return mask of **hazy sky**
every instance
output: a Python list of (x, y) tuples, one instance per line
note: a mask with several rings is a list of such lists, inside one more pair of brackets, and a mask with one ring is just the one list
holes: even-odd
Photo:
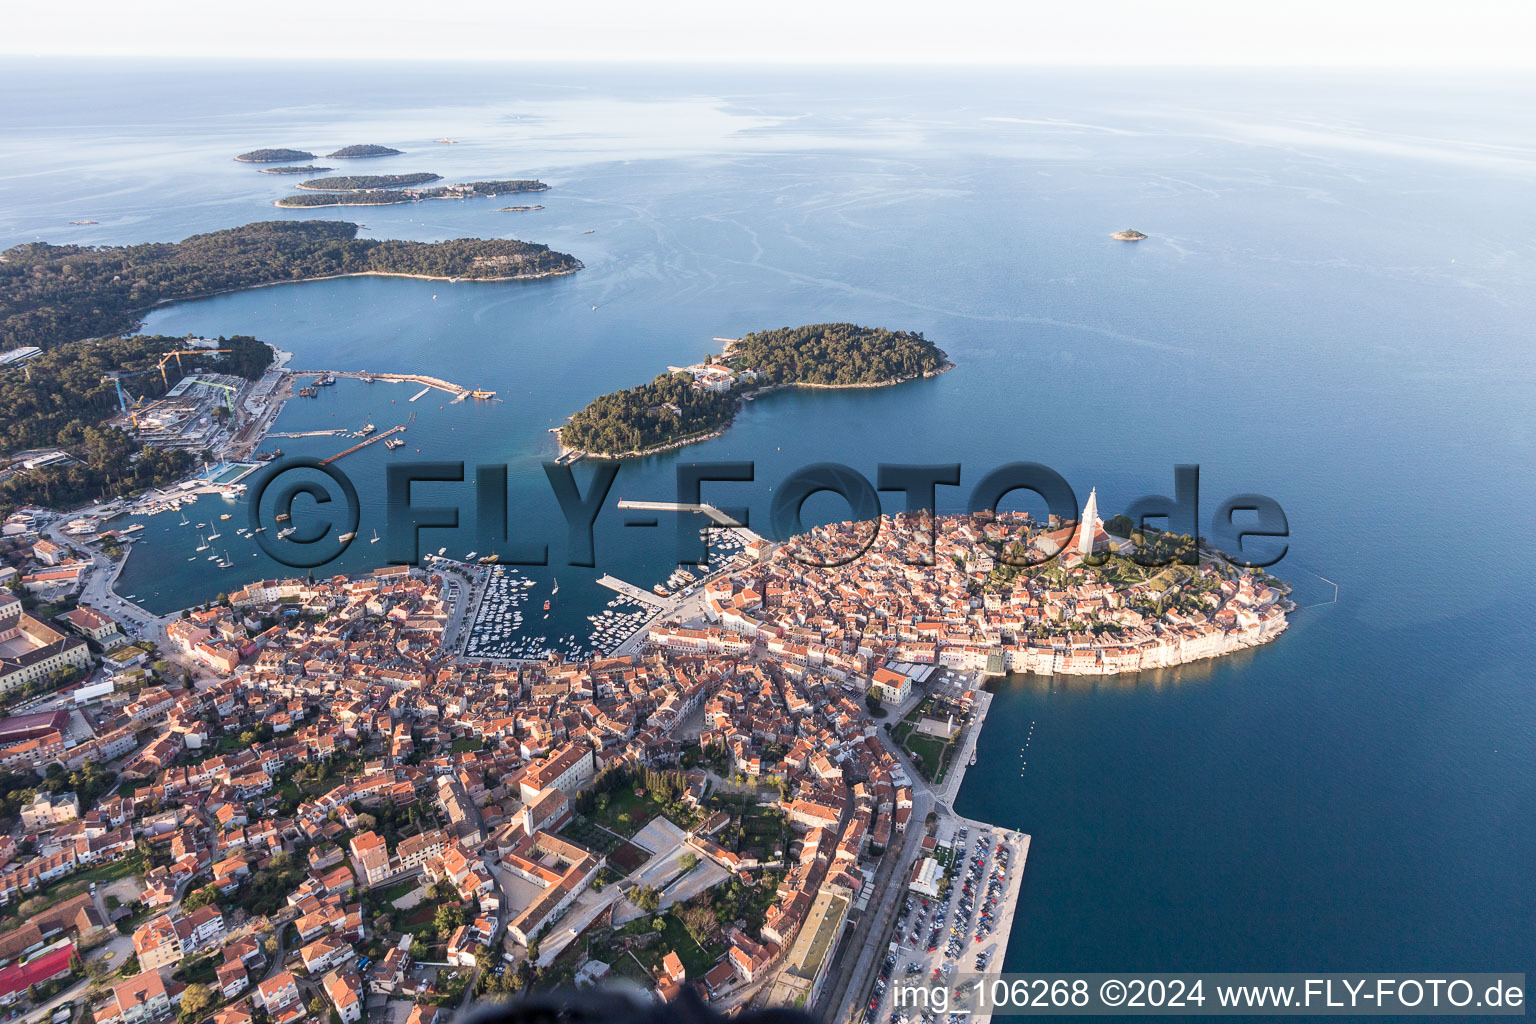
[(74, 0), (57, 4), (30, 2), (8, 5), (0, 53), (150, 56), (193, 56), (737, 62), (912, 62), (1019, 64), (1317, 65), (1339, 67), (1421, 66), (1536, 69), (1536, 0), (1004, 0), (785, 0), (749, 4), (734, 0), (380, 0), (348, 5), (276, 0), (243, 4), (225, 0)]

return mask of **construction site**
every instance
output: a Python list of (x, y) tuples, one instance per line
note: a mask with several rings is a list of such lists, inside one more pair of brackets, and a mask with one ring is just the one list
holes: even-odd
[(198, 373), (183, 377), (158, 401), (130, 403), (118, 382), (120, 413), (111, 423), (116, 426), (131, 430), (143, 444), (158, 448), (217, 452), (227, 440), (244, 392), (251, 383), (237, 376), (214, 373)]

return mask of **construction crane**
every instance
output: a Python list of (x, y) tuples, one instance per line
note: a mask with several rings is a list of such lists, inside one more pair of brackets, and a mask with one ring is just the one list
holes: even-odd
[[(111, 380), (115, 387), (121, 413), (129, 417), (136, 430), (138, 426), (137, 414), (143, 403), (143, 397), (135, 398), (121, 386), (121, 378), (143, 375), (154, 371), (146, 369), (141, 371), (126, 374), (114, 371), (104, 377), (102, 381)], [(128, 403), (133, 397), (132, 406)]]
[(161, 373), (167, 391), (170, 387), (166, 367), (171, 358), (175, 358), (179, 373), (183, 372), (180, 355), (199, 355), (222, 354), (233, 351), (225, 349), (196, 349), (192, 350), (174, 350), (165, 353), (159, 361), (157, 367)]
[(203, 378), (198, 378), (198, 382), (209, 387), (223, 389), (226, 393), (226, 408), (232, 415), (235, 411), (233, 401), (236, 391), (235, 387)]

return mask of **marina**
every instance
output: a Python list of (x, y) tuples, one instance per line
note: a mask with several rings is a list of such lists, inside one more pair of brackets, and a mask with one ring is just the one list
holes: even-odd
[(610, 653), (641, 628), (655, 612), (647, 606), (621, 597), (612, 598), (602, 610), (586, 616), (591, 628), (588, 635), (549, 635), (541, 627), (559, 583), (544, 602), (545, 615), (530, 624), (527, 609), (539, 584), (513, 567), (496, 565), (482, 569), (482, 591), (462, 654), (468, 660), (541, 661), (557, 655), (565, 660), (579, 660)]

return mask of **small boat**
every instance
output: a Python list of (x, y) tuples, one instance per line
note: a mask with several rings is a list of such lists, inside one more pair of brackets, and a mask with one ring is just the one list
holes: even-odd
[(553, 581), (552, 594), (557, 594), (559, 589), (558, 579), (556, 577)]
[(381, 539), (374, 529), (370, 543), (378, 543)]
[(551, 602), (547, 599), (543, 604), (543, 609), (546, 613), (550, 610)]
[(280, 513), (274, 518), (279, 522), (284, 522), (290, 520), (292, 514), (286, 513)]
[(190, 525), (190, 521), (183, 512), (181, 515), (180, 525)]
[(288, 527), (279, 531), (277, 535), (278, 539), (284, 539), (289, 536), (290, 536), (296, 532), (296, 527)]
[(216, 563), (218, 567), (226, 569), (232, 567), (234, 563), (230, 558), (227, 551), (225, 551), (222, 559), (221, 559)]
[(493, 564), (499, 561), (499, 554), (493, 553), (492, 554), (479, 558), (479, 564), (486, 565)]
[(370, 421), (364, 425), (361, 432), (362, 436), (368, 436), (375, 432), (375, 424)]
[(251, 531), (252, 535), (259, 533), (265, 532), (266, 527), (260, 526)]
[(670, 592), (664, 585), (659, 583), (653, 586), (653, 592), (659, 596), (667, 596)]
[(194, 549), (199, 552), (210, 549), (206, 539), (200, 535), (200, 545)]
[(220, 520), (227, 520), (231, 518), (231, 514), (226, 513), (219, 516)]
[(338, 541), (344, 544), (350, 541), (356, 537), (356, 532), (346, 532), (338, 536)]
[(446, 552), (446, 547), (439, 547), (437, 554), (440, 557), (444, 556)]
[(219, 539), (223, 535), (216, 530), (208, 534), (207, 537), (208, 540)]
[(384, 441), (385, 447), (390, 450), (395, 450), (401, 447), (406, 443), (402, 440), (397, 438), (389, 438)]

